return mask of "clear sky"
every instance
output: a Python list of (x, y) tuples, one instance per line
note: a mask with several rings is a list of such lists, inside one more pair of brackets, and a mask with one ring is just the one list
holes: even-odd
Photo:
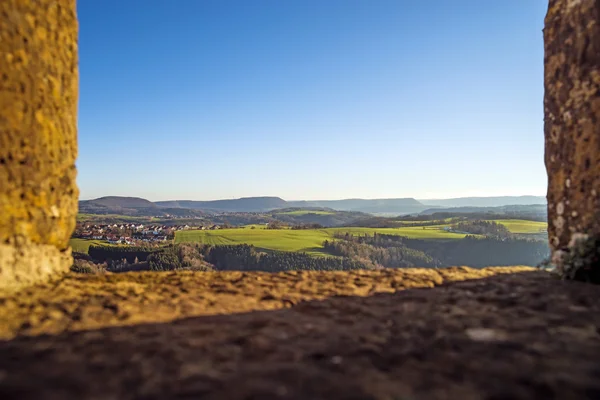
[(271, 195), (289, 200), (398, 197), (432, 198), (497, 195), (546, 194), (546, 177), (543, 161), (543, 19), (548, 1), (542, 0), (79, 0), (80, 42), (80, 76), (78, 181), (82, 200), (107, 195), (140, 196), (151, 200), (184, 199), (200, 200)]

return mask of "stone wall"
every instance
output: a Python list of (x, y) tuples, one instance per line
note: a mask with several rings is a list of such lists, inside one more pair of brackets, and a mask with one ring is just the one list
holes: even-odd
[(600, 230), (600, 0), (550, 0), (545, 22), (544, 36), (545, 48), (545, 71), (544, 75), (545, 91), (544, 107), (545, 115), (545, 162), (548, 174), (548, 199), (549, 237), (554, 262), (561, 267), (566, 256), (577, 243), (589, 238), (596, 238)]
[(76, 122), (78, 91), (77, 27), (75, 0), (1, 0), (0, 5), (0, 290), (10, 289), (45, 279), (69, 268), (71, 259), (68, 241), (74, 228), (78, 194), (74, 161), (77, 154), (77, 137)]

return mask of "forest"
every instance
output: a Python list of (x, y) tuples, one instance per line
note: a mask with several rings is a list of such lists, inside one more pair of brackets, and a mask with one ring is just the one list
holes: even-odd
[(506, 238), (511, 236), (511, 233), (508, 228), (504, 225), (493, 221), (477, 220), (465, 220), (467, 221), (462, 221), (453, 226), (455, 231), (464, 232), (477, 235), (483, 235), (491, 237), (502, 238)]
[(480, 236), (468, 235), (464, 238), (459, 240), (441, 240), (411, 239), (403, 236), (380, 234), (358, 236), (349, 234), (338, 234), (335, 241), (326, 241), (325, 246), (331, 250), (334, 254), (368, 264), (372, 267), (400, 268), (409, 267), (443, 267), (459, 265), (480, 268), (492, 265), (496, 266), (523, 265), (535, 266), (549, 256), (549, 248), (546, 242), (514, 237)]
[(200, 271), (223, 270), (277, 272), (299, 270), (321, 270), (325, 271), (375, 268), (375, 265), (347, 257), (315, 257), (305, 253), (297, 252), (273, 251), (260, 251), (256, 247), (244, 244), (236, 245), (206, 245), (195, 243), (184, 243), (182, 244), (173, 244), (159, 248), (137, 248), (121, 246), (90, 246), (90, 255), (76, 254), (73, 270), (77, 272), (96, 272), (103, 269), (112, 272), (121, 272), (145, 270), (159, 271), (178, 270), (189, 270)]

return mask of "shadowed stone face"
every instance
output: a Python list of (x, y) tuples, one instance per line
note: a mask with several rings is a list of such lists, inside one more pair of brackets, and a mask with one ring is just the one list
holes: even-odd
[(77, 24), (74, 0), (1, 0), (0, 5), (0, 289), (7, 288), (45, 279), (50, 275), (69, 268), (70, 260), (69, 238), (74, 228), (78, 194), (74, 161), (77, 154), (77, 139), (76, 122), (78, 87), (77, 62)]
[(545, 97), (544, 101), (545, 121), (545, 161), (548, 174), (548, 201), (549, 237), (555, 260), (560, 261), (560, 255), (580, 239), (597, 236), (600, 232), (600, 0), (550, 0), (544, 28), (545, 56)]

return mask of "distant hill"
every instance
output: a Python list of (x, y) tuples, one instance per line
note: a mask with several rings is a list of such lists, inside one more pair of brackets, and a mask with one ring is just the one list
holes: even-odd
[(392, 213), (403, 214), (420, 212), (428, 207), (411, 198), (385, 199), (356, 199), (334, 200), (306, 201), (286, 201), (278, 197), (249, 197), (237, 199), (208, 201), (193, 201), (187, 200), (161, 201), (154, 203), (161, 207), (176, 207), (198, 209), (210, 211), (233, 212), (264, 212), (278, 209), (289, 208), (327, 208), (339, 211), (349, 211), (369, 213)]
[(143, 198), (131, 197), (108, 196), (96, 199), (79, 201), (79, 212), (86, 214), (99, 214), (103, 215), (110, 214), (114, 214), (130, 216), (168, 216), (166, 215), (181, 217), (196, 217), (205, 215), (203, 211), (178, 208), (161, 208), (152, 202)]
[(355, 199), (333, 200), (307, 201), (292, 201), (288, 202), (290, 207), (322, 207), (329, 208), (341, 211), (352, 211), (375, 214), (380, 213), (404, 214), (421, 212), (428, 207), (413, 198), (394, 198), (392, 199)]
[(546, 198), (543, 196), (502, 196), (498, 197), (469, 197), (445, 199), (424, 199), (418, 200), (423, 204), (428, 206), (449, 207), (495, 207), (511, 205), (521, 205), (546, 204)]
[[(215, 214), (236, 212), (249, 213), (263, 213), (285, 208), (320, 209), (328, 209), (340, 211), (365, 213), (383, 216), (393, 216), (423, 213), (426, 209), (430, 213), (447, 208), (464, 207), (495, 207), (513, 205), (546, 205), (545, 198), (540, 196), (471, 197), (451, 199), (419, 200), (412, 198), (368, 199), (357, 199), (302, 201), (287, 201), (279, 197), (249, 197), (243, 198), (207, 201), (177, 200), (152, 202), (142, 198), (130, 197), (109, 196), (92, 200), (80, 201), (80, 213), (137, 215), (160, 215), (171, 214), (190, 216), (205, 213)], [(480, 212), (481, 210), (465, 211), (463, 212)]]
[(82, 205), (104, 207), (111, 207), (134, 208), (156, 208), (157, 206), (152, 202), (142, 198), (132, 197), (108, 196), (91, 200), (83, 201), (79, 202), (80, 206)]
[(177, 201), (161, 201), (154, 203), (160, 207), (183, 208), (197, 209), (227, 212), (261, 212), (288, 207), (288, 202), (278, 197), (248, 197), (246, 198), (221, 200), (207, 201), (175, 200)]
[(269, 216), (277, 220), (290, 224), (298, 225), (309, 224), (319, 224), (326, 227), (343, 226), (347, 225), (359, 219), (370, 217), (372, 216), (366, 213), (351, 211), (340, 211), (329, 208), (316, 207), (306, 208), (292, 207), (290, 208), (280, 209), (269, 212)]
[(457, 217), (465, 218), (473, 220), (483, 220), (514, 219), (532, 221), (547, 222), (547, 211), (545, 205), (508, 205), (510, 206), (492, 207), (465, 207), (443, 208), (434, 208), (428, 209), (419, 214), (389, 217), (369, 215), (352, 221), (348, 226), (379, 228), (390, 228), (404, 226), (416, 222), (431, 221), (439, 224), (439, 221)]
[(468, 214), (487, 214), (506, 215), (507, 217), (523, 219), (542, 220), (546, 220), (547, 214), (547, 209), (546, 205), (536, 204), (530, 205), (509, 205), (497, 207), (463, 207), (431, 208), (423, 211), (418, 215), (449, 214), (453, 215)]

